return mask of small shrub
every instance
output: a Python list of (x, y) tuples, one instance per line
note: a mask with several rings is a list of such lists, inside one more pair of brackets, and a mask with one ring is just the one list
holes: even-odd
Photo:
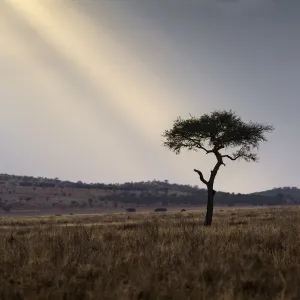
[(136, 209), (134, 208), (127, 208), (126, 211), (129, 212), (136, 212)]
[(167, 208), (157, 208), (153, 211), (156, 212), (166, 212), (167, 210)]

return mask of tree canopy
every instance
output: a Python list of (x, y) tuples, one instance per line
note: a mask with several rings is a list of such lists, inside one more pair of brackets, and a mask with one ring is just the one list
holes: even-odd
[(208, 153), (215, 153), (223, 149), (233, 148), (233, 152), (229, 155), (222, 155), (222, 158), (228, 158), (232, 160), (242, 159), (246, 161), (258, 161), (257, 154), (252, 151), (258, 149), (260, 142), (267, 141), (264, 133), (273, 131), (274, 127), (266, 124), (251, 122), (247, 123), (242, 121), (240, 117), (235, 114), (232, 110), (218, 110), (209, 114), (205, 114), (198, 118), (193, 116), (188, 119), (178, 117), (173, 124), (173, 128), (164, 132), (163, 137), (165, 137), (164, 146), (178, 154), (184, 149), (191, 150), (197, 150), (201, 149)]

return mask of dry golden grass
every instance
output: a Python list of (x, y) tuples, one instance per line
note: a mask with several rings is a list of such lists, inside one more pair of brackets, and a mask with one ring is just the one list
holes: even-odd
[(207, 299), (211, 300), (252, 299), (300, 299), (300, 210), (296, 208), (262, 209), (217, 209), (213, 226), (207, 229), (202, 226), (204, 212), (186, 212), (182, 214), (139, 214), (76, 216), (66, 216), (38, 219), (0, 219), (1, 230), (0, 257), (0, 299), (53, 299), (57, 300), (64, 299), (122, 299)]

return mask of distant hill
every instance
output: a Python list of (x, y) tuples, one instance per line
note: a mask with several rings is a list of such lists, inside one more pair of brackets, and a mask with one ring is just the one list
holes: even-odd
[(258, 192), (250, 194), (251, 195), (262, 195), (270, 197), (279, 197), (300, 198), (300, 189), (296, 187), (281, 187), (279, 188), (273, 188), (273, 189), (260, 192)]
[[(0, 174), (0, 207), (4, 211), (9, 212), (13, 210), (36, 209), (72, 209), (95, 208), (105, 208), (109, 207), (120, 208), (143, 206), (197, 206), (206, 204), (207, 194), (206, 189), (201, 189), (196, 186), (175, 184), (171, 183), (167, 180), (161, 181), (155, 180), (149, 181), (117, 183), (113, 184), (74, 182), (48, 178), (27, 176), (21, 176), (5, 174)], [(245, 194), (228, 193), (220, 191), (216, 192), (215, 201), (216, 205), (226, 206), (257, 205), (296, 205), (300, 204), (300, 189), (293, 187), (283, 187), (260, 192)]]

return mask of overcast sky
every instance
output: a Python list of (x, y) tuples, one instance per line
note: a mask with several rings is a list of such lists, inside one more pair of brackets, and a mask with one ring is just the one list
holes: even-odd
[(298, 135), (300, 124), (300, 0), (87, 0), (1, 0), (0, 5), (0, 159), (0, 173), (41, 176), (88, 182), (120, 182), (158, 179), (173, 182), (203, 186), (193, 169), (198, 167), (207, 178), (215, 160), (204, 153), (185, 152), (178, 156), (162, 147), (162, 131), (170, 128), (177, 116), (188, 117), (189, 113), (198, 116), (216, 109), (233, 109), (246, 121), (262, 121), (274, 125), (276, 129), (259, 150), (260, 161), (256, 163), (228, 162), (220, 171), (216, 180), (215, 189), (232, 192), (253, 192), (280, 186), (300, 186), (298, 178), (300, 145)]

